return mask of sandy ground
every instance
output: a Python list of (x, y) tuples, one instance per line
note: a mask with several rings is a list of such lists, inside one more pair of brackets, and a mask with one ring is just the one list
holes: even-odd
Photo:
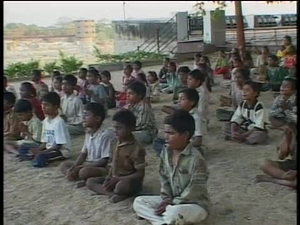
[[(208, 189), (213, 207), (212, 215), (202, 224), (230, 225), (247, 224), (277, 225), (282, 224), (289, 225), (296, 224), (296, 192), (286, 187), (268, 183), (255, 184), (254, 179), (257, 174), (261, 174), (259, 167), (266, 158), (276, 160), (275, 146), (279, 144), (281, 132), (273, 130), (269, 131), (270, 139), (268, 145), (248, 146), (223, 140), (221, 136), (221, 128), (223, 123), (216, 120), (216, 110), (219, 106), (219, 95), (228, 93), (228, 90), (223, 89), (216, 85), (213, 89), (211, 96), (209, 134), (205, 137), (204, 142), (210, 149), (205, 157), (208, 165), (209, 172)], [(96, 195), (85, 187), (77, 190), (76, 183), (66, 181), (59, 170), (59, 162), (54, 163), (45, 168), (38, 169), (32, 168), (29, 162), (19, 162), (13, 156), (4, 153), (4, 223), (11, 225), (22, 225), (26, 224), (33, 225), (100, 225), (134, 225), (145, 225), (149, 222), (136, 220), (132, 205), (133, 199), (131, 198), (116, 204), (109, 203), (108, 197)], [(147, 151), (146, 159), (149, 165), (146, 170), (146, 174), (142, 194), (159, 194), (158, 160), (151, 146), (145, 146)], [(171, 96), (164, 95), (161, 103), (153, 105), (157, 125), (162, 130), (164, 114), (160, 110), (161, 106), (171, 102)], [(79, 154), (83, 141), (83, 136), (72, 138), (72, 161)], [(260, 99), (269, 109), (273, 99), (272, 93), (262, 93)], [(120, 87), (121, 71), (112, 72), (113, 82), (118, 90)], [(109, 117), (104, 122), (105, 127), (110, 126), (111, 116), (116, 110), (112, 110)], [(161, 66), (145, 67), (145, 71), (152, 69), (158, 71)], [(192, 63), (183, 63), (190, 66)], [(17, 88), (20, 83), (15, 83)], [(219, 83), (220, 79), (215, 79)]]

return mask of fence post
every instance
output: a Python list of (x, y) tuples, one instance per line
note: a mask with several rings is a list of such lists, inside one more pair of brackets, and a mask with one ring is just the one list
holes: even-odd
[(160, 50), (159, 41), (159, 29), (157, 29), (157, 52), (158, 54)]

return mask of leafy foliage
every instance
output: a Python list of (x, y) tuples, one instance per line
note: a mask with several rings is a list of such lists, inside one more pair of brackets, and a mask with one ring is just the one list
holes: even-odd
[(30, 76), (31, 72), (35, 69), (39, 69), (39, 61), (35, 60), (31, 60), (30, 62), (26, 63), (18, 62), (9, 64), (7, 67), (4, 71), (8, 77), (13, 78), (19, 77)]
[(44, 67), (44, 72), (45, 70), (48, 74), (52, 74), (52, 72), (56, 70), (60, 70), (61, 69), (60, 66), (57, 65), (57, 61), (53, 61), (53, 62), (46, 63)]
[(83, 65), (83, 61), (78, 59), (74, 56), (69, 56), (65, 55), (61, 50), (59, 53), (60, 57), (61, 69), (64, 73), (68, 73), (76, 71)]
[(125, 53), (118, 55), (105, 54), (101, 54), (100, 50), (96, 47), (94, 45), (94, 52), (98, 62), (100, 63), (117, 62), (133, 61), (138, 60), (160, 59), (162, 59), (167, 56), (165, 54), (161, 54), (149, 52), (139, 51), (134, 51)]

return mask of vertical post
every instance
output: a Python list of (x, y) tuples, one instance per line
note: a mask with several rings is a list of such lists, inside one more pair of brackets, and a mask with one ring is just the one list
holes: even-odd
[(244, 26), (242, 12), (242, 8), (241, 1), (236, 1), (234, 2), (235, 6), (236, 21), (237, 25), (237, 40), (238, 46), (242, 48), (242, 50), (245, 50), (245, 41), (244, 30)]
[(159, 29), (157, 29), (157, 50), (158, 54), (160, 50), (159, 41)]
[(277, 37), (277, 32), (276, 27), (274, 31), (275, 35), (274, 33), (275, 39), (275, 44), (277, 47), (278, 42)]

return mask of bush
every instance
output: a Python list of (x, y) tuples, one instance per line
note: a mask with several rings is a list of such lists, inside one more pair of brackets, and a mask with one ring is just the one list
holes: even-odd
[(61, 67), (57, 65), (57, 61), (53, 61), (53, 62), (46, 63), (44, 67), (44, 71), (46, 71), (50, 76), (53, 72), (53, 71), (62, 69), (60, 68)]
[(9, 64), (5, 70), (4, 69), (5, 75), (6, 73), (9, 78), (14, 78), (30, 76), (32, 71), (32, 70), (39, 69), (39, 61), (37, 60), (31, 60), (30, 62), (26, 63), (18, 62)]
[(78, 71), (83, 64), (83, 61), (78, 59), (74, 56), (66, 56), (61, 50), (60, 52), (60, 56), (61, 70), (65, 73), (69, 73), (73, 72)]

